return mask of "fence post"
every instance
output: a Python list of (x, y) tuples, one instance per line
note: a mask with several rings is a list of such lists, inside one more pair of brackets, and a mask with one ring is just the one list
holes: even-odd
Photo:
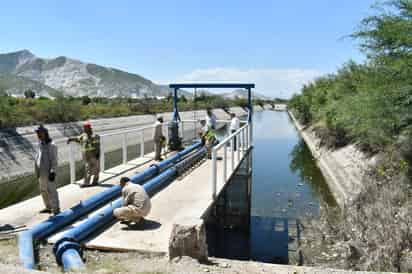
[(242, 156), (243, 158), (246, 153), (246, 149), (245, 138), (245, 129), (247, 128), (243, 128), (242, 131)]
[(236, 138), (237, 152), (237, 160), (239, 164), (240, 161), (240, 131), (236, 134)]
[(75, 161), (75, 157), (74, 153), (75, 153), (74, 149), (74, 145), (75, 144), (71, 143), (69, 145), (69, 157), (70, 175), (70, 181), (72, 184), (75, 183), (76, 179), (76, 170)]
[(182, 141), (183, 143), (185, 139), (184, 138), (184, 122), (182, 119), (181, 123), (181, 127), (182, 137)]
[(127, 160), (127, 133), (124, 133), (122, 136), (122, 163), (125, 164), (126, 164)]
[(251, 148), (250, 147), (250, 125), (248, 122), (246, 134), (247, 144), (247, 149)]
[(224, 148), (223, 163), (223, 177), (224, 183), (226, 183), (227, 177), (227, 144), (228, 143), (224, 144)]
[(234, 154), (235, 148), (235, 144), (234, 139), (235, 141), (236, 136), (232, 136), (231, 141), (231, 163), (232, 173), (234, 170), (234, 161), (235, 159), (234, 160), (235, 156)]
[(145, 129), (141, 130), (140, 135), (140, 157), (144, 157), (145, 152), (144, 149), (145, 151), (144, 136), (144, 130)]
[(212, 149), (212, 184), (212, 199), (214, 200), (216, 197), (216, 193), (217, 175), (217, 163), (216, 150), (214, 149)]
[(104, 142), (104, 138), (101, 138), (100, 143), (100, 172), (103, 172), (105, 169), (105, 157)]

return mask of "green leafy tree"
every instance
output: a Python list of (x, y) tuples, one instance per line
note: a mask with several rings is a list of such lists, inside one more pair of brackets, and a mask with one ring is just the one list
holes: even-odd
[(25, 91), (24, 94), (25, 98), (27, 98), (30, 99), (28, 98), (34, 99), (36, 95), (34, 91), (30, 89), (29, 89)]
[(84, 96), (80, 99), (82, 100), (82, 105), (89, 105), (92, 101), (89, 96)]

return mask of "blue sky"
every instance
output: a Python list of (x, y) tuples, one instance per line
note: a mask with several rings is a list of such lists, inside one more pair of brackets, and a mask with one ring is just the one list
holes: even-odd
[(215, 0), (143, 1), (121, 0), (114, 1), (96, 0), (83, 1), (77, 0), (65, 1), (61, 0), (23, 1), (3, 1), (0, 11), (0, 52), (8, 52), (26, 48), (41, 57), (55, 57), (63, 55), (84, 61), (115, 67), (139, 74), (159, 83), (167, 83), (177, 81), (233, 81), (256, 82), (258, 91), (267, 95), (286, 97), (298, 90), (303, 83), (321, 74), (335, 71), (341, 64), (350, 59), (362, 61), (364, 56), (358, 51), (356, 41), (344, 37), (352, 33), (362, 18), (372, 13), (373, 0), (351, 0), (341, 1), (333, 0), (291, 1), (269, 0)]

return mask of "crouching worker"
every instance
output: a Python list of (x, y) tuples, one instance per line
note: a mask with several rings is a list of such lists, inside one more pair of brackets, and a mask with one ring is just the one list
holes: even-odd
[(122, 189), (123, 205), (122, 207), (115, 209), (113, 213), (116, 218), (122, 222), (120, 223), (127, 224), (133, 223), (137, 224), (143, 221), (144, 219), (149, 213), (151, 209), (151, 204), (150, 199), (144, 188), (140, 185), (131, 183), (129, 177), (122, 177), (120, 180), (120, 185)]

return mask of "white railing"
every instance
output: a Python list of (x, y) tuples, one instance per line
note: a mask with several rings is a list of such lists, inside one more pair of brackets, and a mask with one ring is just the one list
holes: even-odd
[[(129, 144), (130, 144), (136, 147), (138, 153), (138, 157), (142, 157), (146, 154), (145, 147), (145, 142), (151, 139), (152, 132), (155, 125), (151, 125), (134, 129), (114, 132), (100, 135), (100, 172), (106, 171), (105, 162), (105, 153), (117, 150), (119, 147), (119, 143), (121, 143), (122, 155), (122, 164), (126, 164), (128, 161), (128, 156)], [(71, 183), (75, 183), (76, 173), (76, 166), (75, 168), (76, 159), (75, 155), (79, 148), (76, 148), (76, 143), (71, 142), (69, 149), (69, 156), (70, 178)], [(163, 132), (168, 142), (168, 123), (164, 123), (163, 128)], [(107, 140), (108, 138), (115, 139), (111, 141), (112, 145), (109, 146)], [(135, 138), (133, 142), (130, 142), (130, 136), (133, 136)], [(116, 142), (116, 138), (119, 138), (118, 142)]]
[[(105, 153), (107, 153), (119, 149), (119, 144), (121, 144), (122, 156), (122, 164), (126, 164), (128, 161), (128, 156), (129, 146), (135, 146), (139, 154), (136, 155), (139, 157), (143, 157), (149, 151), (145, 151), (145, 143), (151, 139), (154, 125), (152, 125), (134, 129), (119, 131), (100, 135), (100, 172), (106, 171), (105, 162)], [(192, 140), (198, 138), (198, 132), (200, 129), (200, 120), (182, 120), (180, 123), (179, 133), (182, 140)], [(70, 178), (71, 183), (75, 183), (76, 179), (76, 155), (80, 155), (79, 147), (76, 143), (72, 142), (69, 148), (69, 156)], [(168, 143), (169, 139), (168, 129), (168, 122), (163, 123), (163, 132)], [(239, 140), (243, 140), (245, 134), (241, 130), (245, 127), (243, 126), (238, 132), (231, 135), (236, 135)], [(218, 123), (223, 123), (227, 124), (231, 121), (225, 120), (217, 120)], [(237, 159), (240, 160), (240, 151), (238, 151)], [(246, 140), (242, 141), (237, 142), (238, 146)], [(110, 145), (108, 141), (108, 138), (112, 138)], [(190, 133), (193, 129), (193, 135)], [(133, 142), (130, 141), (133, 136)], [(239, 134), (243, 134), (241, 138)], [(231, 161), (234, 161), (233, 156)], [(232, 167), (235, 165), (232, 162)], [(247, 121), (240, 121), (243, 123)], [(227, 137), (223, 142), (228, 139)]]
[[(251, 139), (251, 125), (247, 123), (241, 127), (241, 128), (224, 139), (219, 144), (212, 148), (211, 154), (212, 166), (211, 182), (212, 192), (212, 198), (215, 199), (216, 198), (217, 186), (218, 178), (223, 183), (227, 181), (228, 177), (228, 158), (230, 158), (231, 165), (230, 168), (231, 173), (233, 173), (240, 163), (243, 158), (248, 152), (252, 144)], [(218, 166), (218, 157), (222, 157), (222, 161)], [(219, 152), (223, 149), (223, 153)], [(220, 169), (218, 168), (220, 165)]]

